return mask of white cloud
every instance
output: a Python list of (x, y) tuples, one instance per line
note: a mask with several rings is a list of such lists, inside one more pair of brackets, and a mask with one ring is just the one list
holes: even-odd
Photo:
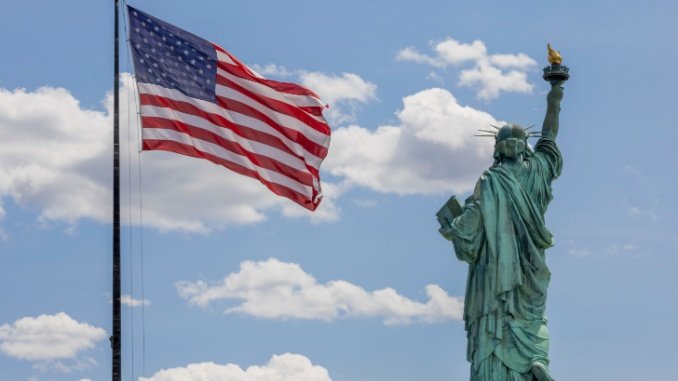
[(265, 366), (251, 366), (244, 370), (239, 366), (235, 364), (222, 365), (209, 362), (190, 364), (185, 367), (166, 369), (159, 371), (149, 378), (142, 377), (139, 381), (269, 381), (331, 381), (328, 371), (321, 366), (313, 365), (307, 357), (297, 354), (286, 353), (281, 355), (274, 355)]
[(150, 305), (150, 301), (147, 299), (136, 299), (131, 296), (132, 295), (125, 294), (121, 296), (120, 301), (121, 303), (130, 307), (146, 306)]
[(62, 312), (54, 315), (41, 315), (37, 317), (25, 317), (15, 321), (12, 325), (6, 324), (0, 326), (0, 351), (11, 357), (32, 361), (45, 361), (63, 359), (75, 359), (81, 351), (95, 347), (95, 343), (106, 337), (106, 332), (103, 328), (94, 327), (88, 324), (79, 322)]
[[(404, 48), (395, 56), (399, 60), (409, 61), (426, 64), (442, 69), (452, 66), (460, 66), (466, 63), (471, 63), (473, 67), (464, 69), (460, 72), (458, 85), (476, 88), (478, 98), (489, 100), (498, 97), (501, 92), (513, 92), (530, 93), (534, 86), (527, 81), (527, 71), (537, 65), (536, 61), (523, 53), (513, 54), (488, 54), (485, 44), (478, 39), (469, 44), (460, 42), (449, 37), (441, 42), (431, 44), (436, 55), (430, 56), (420, 53), (411, 47)], [(437, 78), (437, 75), (428, 74), (429, 78)]]
[(502, 91), (507, 92), (514, 92), (529, 93), (533, 90), (533, 85), (527, 82), (527, 75), (524, 71), (513, 70), (505, 72), (489, 63), (489, 61), (483, 60), (477, 62), (476, 66), (471, 69), (461, 71), (459, 79), (459, 86), (478, 87), (477, 94), (480, 99), (492, 99), (497, 98)]
[(426, 287), (426, 293), (429, 299), (426, 303), (417, 302), (401, 295), (390, 287), (369, 292), (362, 288), (347, 281), (337, 280), (321, 284), (311, 275), (305, 272), (298, 264), (281, 262), (274, 259), (259, 262), (247, 261), (241, 263), (239, 272), (227, 275), (221, 282), (211, 283), (201, 280), (193, 282), (180, 282), (176, 284), (179, 295), (193, 304), (203, 308), (220, 301), (238, 300), (240, 304), (226, 308), (225, 313), (241, 313), (263, 318), (274, 319), (294, 318), (299, 319), (316, 319), (328, 321), (348, 317), (383, 317), (385, 324), (404, 324), (416, 321), (423, 322), (435, 322), (461, 318), (463, 309), (463, 301), (459, 298), (448, 296), (446, 292), (438, 286), (431, 284)]
[(342, 177), (354, 184), (382, 192), (391, 192), (399, 194), (434, 194), (453, 191), (459, 193), (472, 189), (478, 177), (492, 162), (493, 139), (474, 137), (478, 129), (489, 128), (490, 124), (498, 125), (502, 123), (487, 113), (459, 104), (449, 91), (442, 89), (429, 89), (404, 98), (404, 107), (396, 114), (400, 123), (396, 126), (382, 126), (373, 131), (359, 126), (351, 126), (334, 131), (331, 151), (323, 167), (334, 175)]
[[(0, 89), (0, 158), (0, 218), (6, 214), (2, 206), (2, 199), (10, 198), (22, 206), (39, 211), (39, 222), (64, 221), (72, 225), (81, 219), (86, 218), (106, 223), (111, 221), (112, 124), (111, 119), (112, 97), (109, 93), (105, 100), (106, 112), (85, 109), (66, 89), (44, 87), (34, 91)], [(205, 161), (165, 152), (154, 151), (142, 153), (143, 218), (145, 224), (162, 230), (181, 230), (205, 232), (231, 225), (256, 223), (265, 220), (265, 212), (288, 210), (298, 206), (283, 198), (276, 196), (257, 181), (234, 173), (224, 168)], [(123, 197), (132, 197), (132, 210), (128, 209), (128, 200), (123, 198), (123, 223), (134, 217), (133, 223), (138, 223), (139, 205), (136, 132), (128, 136), (127, 118), (128, 98), (133, 93), (131, 78), (125, 74), (121, 91), (121, 130), (122, 190), (127, 189), (128, 176), (133, 179), (132, 195), (123, 192)], [(322, 204), (316, 212), (325, 216), (321, 217), (305, 211), (285, 214), (312, 218), (316, 221), (335, 219), (338, 210), (328, 195), (326, 201), (330, 208)], [(132, 116), (132, 132), (138, 127)], [(128, 168), (132, 168), (132, 175), (128, 175)], [(0, 236), (7, 239), (3, 231)]]
[(523, 53), (516, 54), (518, 55), (510, 54), (496, 54), (489, 56), (489, 60), (492, 64), (502, 68), (507, 68), (512, 67), (516, 68), (525, 69), (536, 66), (538, 64), (535, 60)]
[(318, 72), (301, 72), (300, 77), (301, 83), (318, 94), (324, 102), (328, 103), (331, 106), (323, 112), (331, 124), (338, 124), (354, 120), (356, 111), (361, 103), (366, 103), (377, 99), (376, 94), (377, 86), (370, 82), (366, 81), (356, 74), (352, 73), (344, 73), (340, 76), (334, 75), (329, 75)]
[(469, 61), (477, 61), (483, 59), (487, 56), (487, 49), (484, 43), (479, 40), (474, 41), (470, 44), (462, 43), (451, 38), (447, 38), (447, 39), (436, 44), (434, 48), (440, 59), (447, 64), (454, 65)]
[(423, 63), (438, 67), (444, 67), (445, 63), (441, 60), (437, 60), (434, 58), (418, 52), (415, 48), (411, 47), (406, 47), (397, 53), (396, 59), (403, 61), (410, 61), (419, 63)]

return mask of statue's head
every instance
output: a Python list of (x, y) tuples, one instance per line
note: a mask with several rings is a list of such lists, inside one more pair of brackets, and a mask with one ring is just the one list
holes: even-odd
[(527, 141), (529, 135), (525, 129), (516, 124), (507, 124), (502, 127), (496, 132), (495, 139), (495, 146), (494, 157), (497, 161), (501, 161), (504, 158), (515, 158), (524, 154), (528, 146)]

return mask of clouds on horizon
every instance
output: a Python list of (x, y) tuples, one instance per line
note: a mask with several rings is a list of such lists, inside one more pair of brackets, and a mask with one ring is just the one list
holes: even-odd
[[(396, 56), (397, 60), (414, 62), (432, 66), (437, 69), (445, 69), (449, 67), (460, 67), (466, 65), (460, 72), (457, 84), (461, 86), (475, 88), (478, 98), (486, 100), (496, 99), (502, 92), (532, 93), (533, 85), (527, 81), (527, 71), (533, 68), (538, 64), (535, 60), (523, 53), (513, 54), (489, 54), (483, 41), (476, 40), (471, 43), (462, 43), (448, 36), (442, 42), (429, 42), (434, 55), (421, 54), (415, 47), (407, 47), (399, 51)], [(434, 72), (430, 77), (438, 78), (440, 75)]]
[(142, 377), (138, 381), (221, 381), (225, 380), (234, 381), (331, 381), (328, 371), (323, 366), (313, 365), (307, 357), (297, 354), (286, 353), (281, 355), (273, 355), (267, 364), (260, 366), (252, 366), (242, 369), (239, 365), (233, 364), (220, 365), (212, 362), (194, 363), (187, 366), (160, 370), (148, 378)]
[(236, 304), (223, 310), (225, 314), (239, 313), (267, 319), (310, 319), (331, 321), (342, 318), (373, 317), (383, 318), (386, 325), (418, 322), (431, 323), (449, 320), (461, 320), (463, 311), (463, 299), (455, 297), (451, 297), (439, 286), (432, 284), (426, 285), (426, 293), (429, 299), (424, 303), (412, 300), (400, 294), (392, 288), (385, 288), (369, 292), (361, 287), (342, 280), (335, 280), (322, 284), (296, 264), (283, 262), (272, 258), (265, 261), (245, 261), (241, 263), (239, 271), (228, 275), (218, 282), (207, 282), (203, 280), (178, 282), (176, 285), (179, 295), (191, 304), (204, 308), (217, 304)]

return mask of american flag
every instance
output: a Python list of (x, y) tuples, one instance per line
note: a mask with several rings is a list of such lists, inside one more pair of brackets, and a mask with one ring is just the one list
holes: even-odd
[(139, 93), (144, 150), (163, 150), (208, 160), (246, 176), (257, 179), (276, 194), (288, 198), (310, 210), (315, 210), (320, 203), (321, 195), (319, 168), (328, 151), (331, 130), (322, 115), (325, 105), (315, 93), (297, 84), (280, 82), (263, 78), (221, 47), (136, 9), (128, 6), (130, 43)]

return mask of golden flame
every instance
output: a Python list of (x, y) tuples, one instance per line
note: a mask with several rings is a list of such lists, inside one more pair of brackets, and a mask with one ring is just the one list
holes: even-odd
[(561, 64), (562, 62), (562, 57), (559, 51), (555, 51), (551, 46), (550, 44), (547, 44), (548, 54), (548, 61), (552, 64)]

